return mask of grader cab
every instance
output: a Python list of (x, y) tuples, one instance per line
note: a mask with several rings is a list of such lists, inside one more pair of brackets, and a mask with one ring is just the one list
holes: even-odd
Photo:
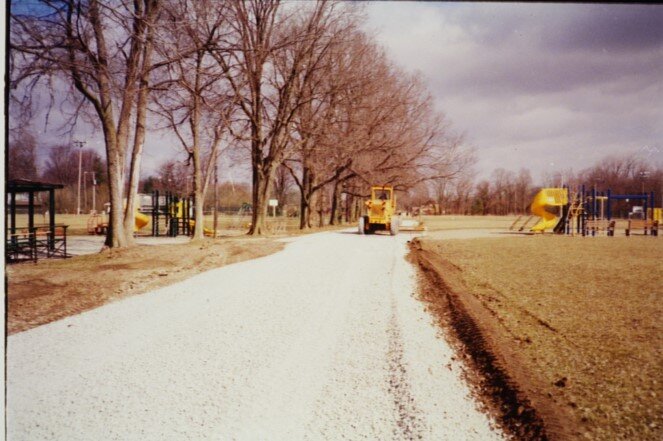
[(396, 209), (396, 197), (392, 186), (373, 186), (371, 189), (371, 198), (365, 202), (366, 210), (367, 214), (359, 218), (358, 234), (372, 234), (377, 231), (388, 231), (392, 236), (398, 233), (400, 224)]

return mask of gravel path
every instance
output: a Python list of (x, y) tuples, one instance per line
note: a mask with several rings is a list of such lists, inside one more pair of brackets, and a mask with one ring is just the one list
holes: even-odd
[(413, 298), (415, 280), (413, 267), (405, 261), (407, 236), (361, 236), (347, 232), (330, 232), (299, 237), (278, 254), (213, 270), (171, 286), (11, 336), (7, 344), (7, 434), (10, 440), (64, 440), (267, 439), (271, 440), (370, 439), (482, 440), (503, 439), (484, 414), (479, 412), (460, 378), (460, 366), (451, 360), (452, 351), (438, 335), (422, 304)]

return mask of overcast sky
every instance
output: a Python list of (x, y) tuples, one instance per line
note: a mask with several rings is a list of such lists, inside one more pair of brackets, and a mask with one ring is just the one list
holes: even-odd
[[(391, 58), (405, 69), (422, 73), (439, 107), (477, 150), (479, 161), (476, 167), (479, 178), (489, 177), (494, 169), (500, 167), (516, 171), (522, 167), (530, 168), (535, 182), (541, 182), (543, 173), (588, 167), (607, 155), (639, 155), (663, 167), (663, 6), (574, 4), (370, 2), (366, 4), (367, 21), (365, 27), (386, 49)], [(150, 132), (146, 141), (143, 174), (152, 174), (165, 157), (174, 157), (180, 150), (176, 142), (163, 134)], [(85, 124), (78, 124), (72, 138), (88, 140), (86, 146), (103, 151), (101, 132)], [(53, 133), (59, 118), (56, 110), (51, 117), (51, 129), (44, 131), (43, 124), (35, 123), (34, 128), (43, 144), (72, 141)], [(223, 179), (240, 179), (247, 173), (236, 167), (229, 171), (227, 158), (221, 165)]]
[(386, 48), (392, 59), (407, 69), (420, 71), (426, 79), (438, 106), (477, 149), (479, 160), (477, 168), (480, 177), (487, 177), (497, 167), (515, 170), (525, 166), (531, 170), (535, 181), (539, 181), (543, 173), (570, 168), (577, 170), (590, 166), (605, 155), (639, 155), (659, 164), (663, 163), (663, 5), (525, 4), (374, 2), (367, 5), (368, 21), (366, 26)]

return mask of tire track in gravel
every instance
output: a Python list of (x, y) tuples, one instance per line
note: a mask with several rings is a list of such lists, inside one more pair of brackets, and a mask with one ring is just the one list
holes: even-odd
[(389, 386), (388, 390), (394, 401), (394, 409), (396, 413), (396, 424), (401, 433), (394, 429), (394, 437), (401, 439), (414, 440), (423, 438), (425, 422), (422, 413), (418, 408), (413, 394), (403, 356), (403, 338), (398, 321), (398, 313), (394, 288), (394, 279), (396, 268), (396, 255), (393, 253), (391, 263), (390, 294), (391, 300), (390, 304), (391, 314), (387, 330), (388, 342), (387, 362), (389, 367)]
[(404, 364), (403, 351), (403, 340), (398, 323), (395, 299), (392, 294), (391, 309), (391, 315), (387, 331), (388, 337), (388, 351), (387, 355), (388, 361), (389, 379), (388, 392), (393, 398), (393, 402), (397, 418), (396, 422), (397, 426), (393, 434), (395, 438), (408, 440), (423, 439), (424, 418), (417, 406), (411, 390), (411, 386), (408, 379), (408, 374)]

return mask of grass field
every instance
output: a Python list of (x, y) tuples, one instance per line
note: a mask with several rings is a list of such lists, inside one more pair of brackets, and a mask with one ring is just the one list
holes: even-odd
[[(60, 214), (56, 214), (56, 223), (59, 224), (69, 225), (68, 234), (73, 235), (87, 234), (87, 226), (90, 215)], [(251, 220), (250, 216), (227, 215), (223, 214), (218, 216), (218, 230), (231, 230), (246, 231)], [(285, 218), (281, 217), (273, 218), (269, 217), (267, 220), (268, 226), (281, 233), (296, 233), (299, 229), (299, 218)], [(17, 228), (27, 227), (28, 221), (27, 215), (17, 215)], [(41, 215), (35, 215), (35, 224), (48, 224), (48, 218)], [(205, 226), (211, 229), (213, 225), (213, 215), (205, 215)], [(138, 234), (150, 234), (151, 230), (151, 221), (145, 227), (140, 230)]]
[(547, 392), (577, 417), (581, 430), (587, 439), (663, 439), (663, 320), (662, 288), (663, 246), (659, 238), (643, 237), (588, 238), (549, 235), (448, 241), (423, 240), (421, 245), (457, 267), (457, 275), (467, 293), (476, 297), (499, 323), (498, 332), (516, 348), (524, 364), (523, 368), (547, 387)]
[(515, 219), (516, 220), (517, 216), (466, 216), (442, 215), (440, 216), (422, 216), (423, 221), (429, 231), (451, 230), (460, 229), (508, 229)]
[[(472, 229), (507, 229), (516, 218), (515, 216), (457, 216), (445, 215), (443, 216), (423, 216), (422, 219), (429, 230)], [(68, 225), (69, 234), (87, 234), (87, 223), (90, 215), (56, 214), (56, 223)], [(219, 229), (246, 229), (251, 220), (250, 216), (224, 215), (219, 215)], [(272, 223), (284, 224), (288, 233), (293, 233), (299, 230), (299, 219), (295, 217), (285, 218), (281, 217), (273, 218), (269, 217), (267, 222)], [(22, 227), (27, 226), (27, 215), (17, 215), (17, 226)], [(36, 224), (44, 224), (48, 222), (48, 218), (38, 215), (34, 218)], [(213, 224), (213, 215), (205, 215), (205, 226), (211, 228)], [(151, 228), (149, 224), (141, 230), (149, 232)]]

